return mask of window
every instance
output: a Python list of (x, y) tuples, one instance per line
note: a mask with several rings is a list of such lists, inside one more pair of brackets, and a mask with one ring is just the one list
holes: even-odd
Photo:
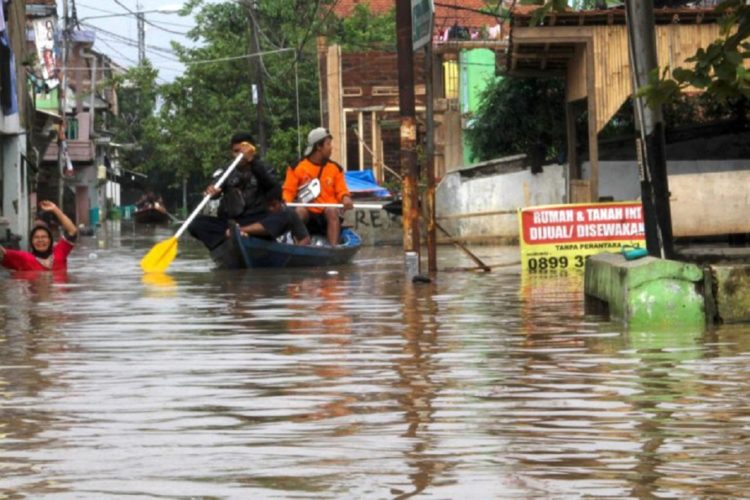
[(71, 140), (77, 140), (79, 135), (79, 124), (77, 118), (68, 118), (66, 125), (66, 139)]

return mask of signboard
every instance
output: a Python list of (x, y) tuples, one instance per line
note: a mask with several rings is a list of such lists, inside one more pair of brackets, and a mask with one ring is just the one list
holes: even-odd
[(413, 50), (417, 50), (431, 42), (432, 36), (432, 18), (434, 11), (434, 7), (433, 0), (411, 0), (412, 26), (412, 38)]
[(56, 30), (54, 17), (45, 17), (33, 19), (33, 26), (38, 59), (43, 79), (48, 89), (52, 89), (59, 85), (55, 41)]
[(624, 245), (646, 247), (642, 207), (641, 202), (617, 202), (542, 206), (519, 210), (520, 238), (522, 269), (526, 271), (540, 271), (554, 269), (583, 269), (586, 256), (606, 252), (619, 252)]

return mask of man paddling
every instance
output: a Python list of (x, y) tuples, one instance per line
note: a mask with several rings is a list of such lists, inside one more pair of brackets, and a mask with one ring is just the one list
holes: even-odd
[[(269, 200), (278, 196), (274, 191), (278, 192), (279, 184), (271, 168), (257, 156), (252, 137), (249, 133), (239, 132), (230, 139), (233, 156), (242, 153), (243, 157), (236, 169), (228, 178), (220, 190), (213, 183), (207, 187), (205, 194), (220, 199), (218, 217), (198, 215), (188, 228), (191, 235), (201, 241), (209, 250), (213, 250), (225, 241), (229, 224), (236, 223), (243, 228), (257, 223), (263, 229), (255, 232), (255, 235), (274, 239), (295, 227), (294, 218), (298, 217), (293, 209), (285, 207), (269, 212)], [(222, 173), (218, 172), (216, 178)]]

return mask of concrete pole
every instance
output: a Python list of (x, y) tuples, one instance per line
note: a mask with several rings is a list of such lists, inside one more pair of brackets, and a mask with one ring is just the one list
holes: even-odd
[[(401, 168), (403, 175), (402, 187), (403, 207), (403, 243), (406, 254), (408, 272), (419, 271), (419, 252), (420, 248), (419, 225), (419, 208), (417, 186), (419, 168), (417, 163), (416, 148), (417, 129), (415, 113), (414, 71), (412, 37), (411, 0), (397, 0), (396, 13), (398, 68), (400, 123), (400, 141), (401, 147), (400, 154)], [(413, 265), (413, 260), (416, 252), (416, 266)]]
[[(257, 140), (262, 152), (266, 151), (267, 147), (264, 101), (264, 85), (262, 57), (259, 55), (253, 58), (254, 70), (254, 78), (257, 89), (257, 97), (258, 101), (256, 106), (258, 135)], [(251, 28), (251, 54), (257, 54), (260, 52), (259, 29), (256, 19), (257, 13), (257, 0), (251, 0), (248, 5)]]
[(57, 205), (63, 211), (64, 183), (64, 174), (66, 167), (66, 129), (67, 123), (66, 114), (67, 66), (70, 30), (69, 29), (68, 0), (63, 0), (62, 4), (63, 18), (62, 49), (62, 68), (59, 86), (59, 93), (60, 113), (61, 121), (58, 136), (58, 172), (59, 176), (58, 181)]
[[(637, 145), (641, 184), (641, 194), (643, 206), (647, 248), (650, 255), (662, 258), (671, 258), (674, 253), (666, 159), (664, 128), (661, 106), (654, 108), (646, 106), (644, 98), (634, 98), (634, 108), (640, 135)], [(653, 0), (626, 0), (626, 14), (631, 64), (634, 86), (634, 92), (647, 83), (652, 70), (658, 68), (657, 57)]]
[(143, 65), (146, 57), (145, 52), (145, 19), (142, 10), (141, 2), (137, 0), (136, 5), (136, 10), (138, 45), (138, 62), (139, 66)]
[(138, 43), (138, 60), (139, 66), (143, 65), (146, 58), (145, 51), (145, 21), (143, 13), (138, 13), (137, 16)]

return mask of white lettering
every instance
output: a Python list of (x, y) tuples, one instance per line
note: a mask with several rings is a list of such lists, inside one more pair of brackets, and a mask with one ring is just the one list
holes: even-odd
[(574, 221), (574, 214), (573, 210), (565, 209), (567, 210), (551, 210), (537, 211), (533, 212), (533, 222), (536, 224), (551, 224), (568, 223)]

